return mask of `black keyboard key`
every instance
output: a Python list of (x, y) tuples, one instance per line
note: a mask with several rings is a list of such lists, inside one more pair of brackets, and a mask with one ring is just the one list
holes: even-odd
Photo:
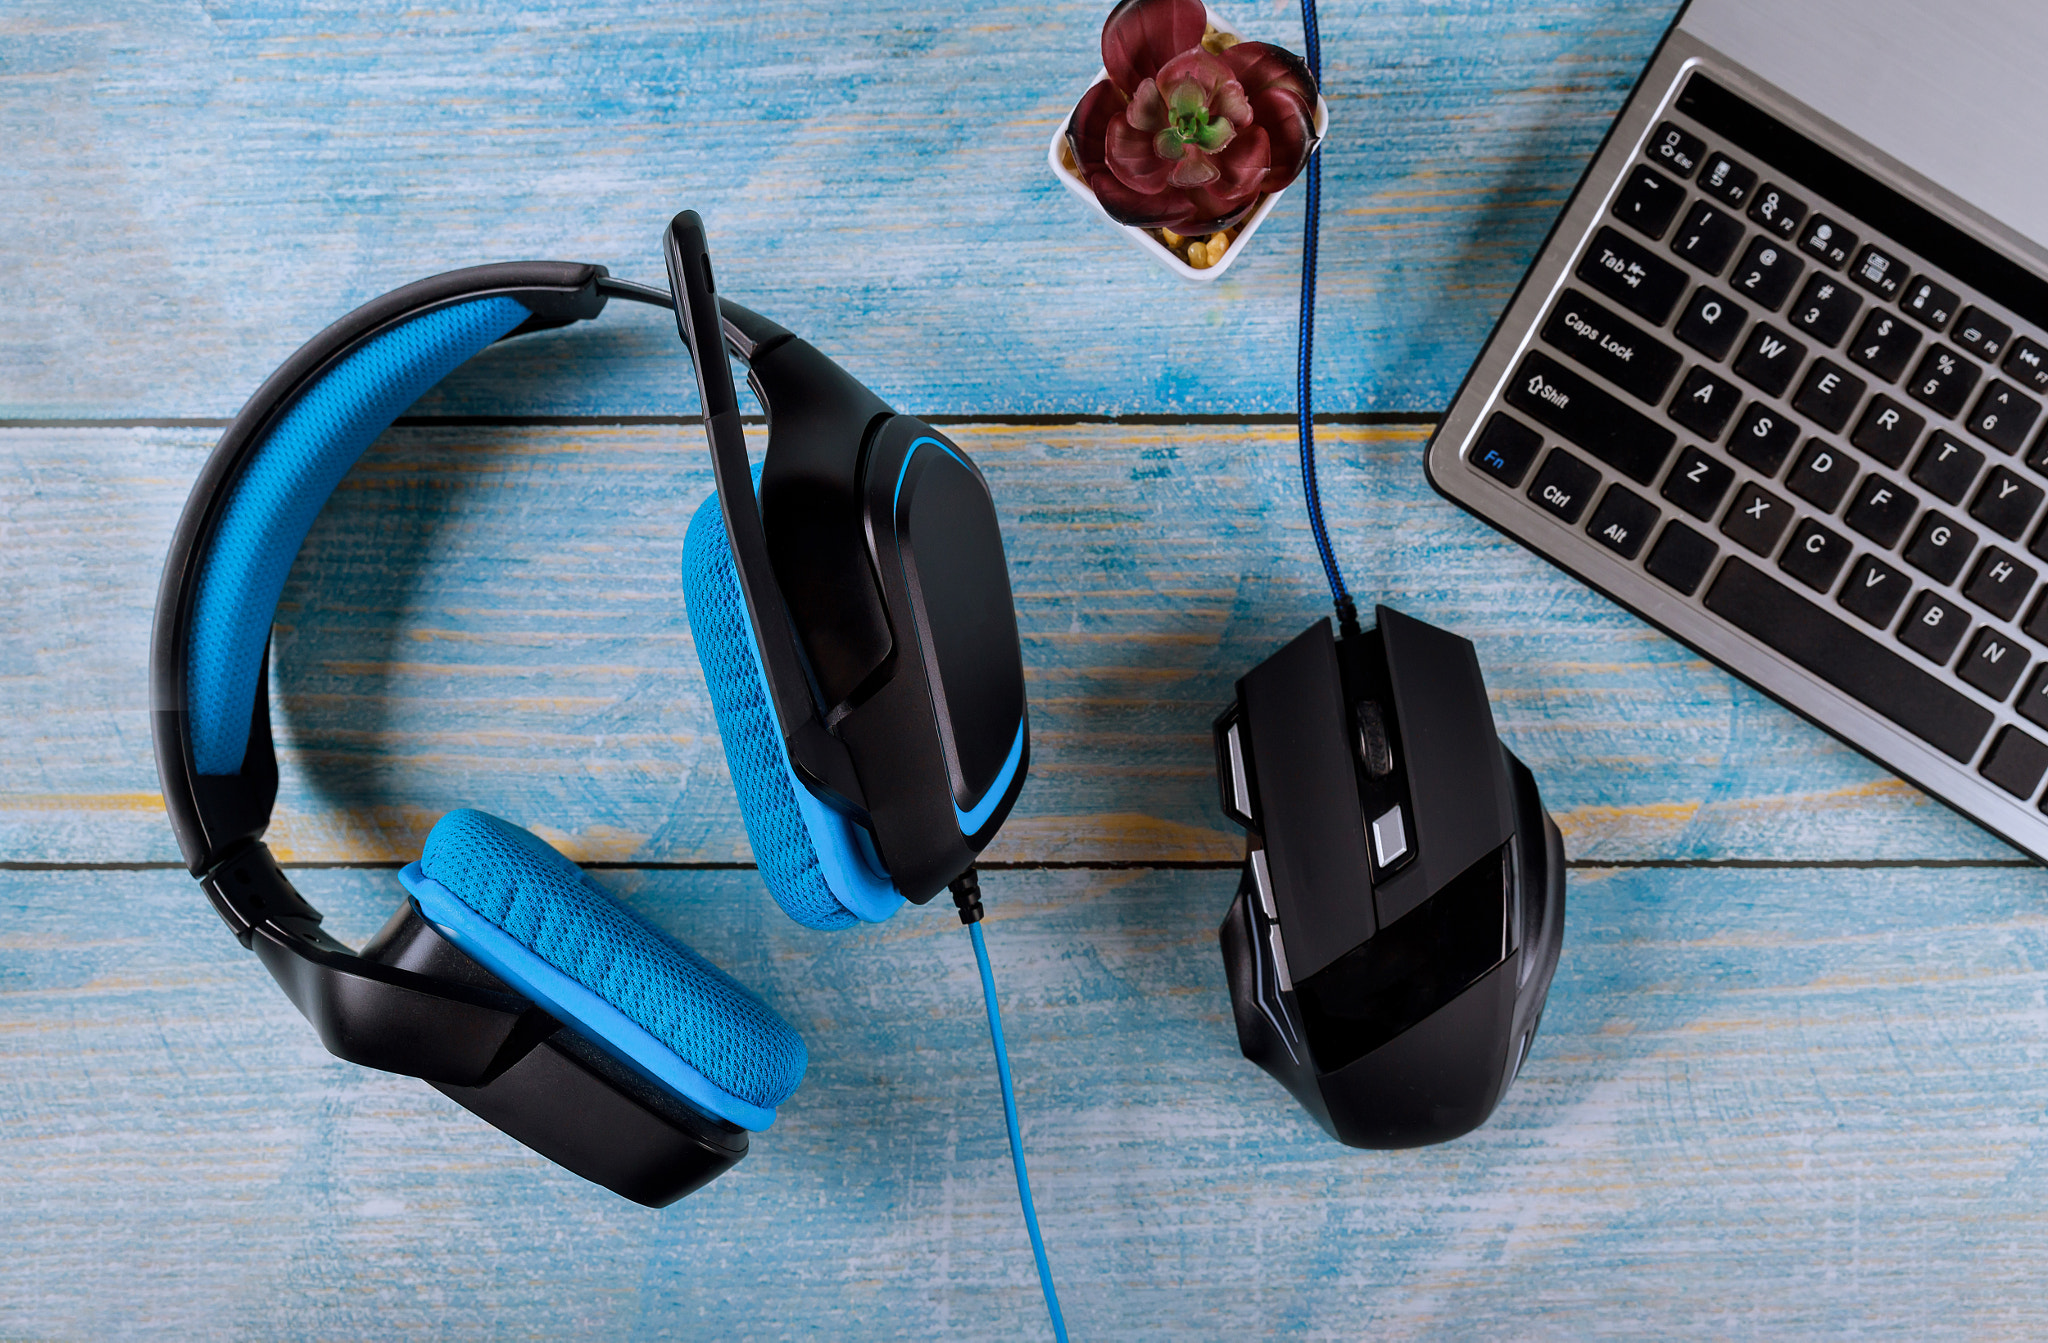
[(1958, 344), (1988, 360), (1996, 362), (2013, 334), (2010, 327), (1977, 307), (1971, 306), (1964, 309), (1952, 334)]
[(1766, 183), (1756, 194), (1747, 211), (1750, 218), (1760, 224), (1769, 232), (1789, 244), (1797, 235), (1799, 227), (1806, 217), (1807, 207), (1804, 202), (1788, 194), (1777, 183)]
[(1568, 523), (1576, 523), (1584, 513), (1593, 491), (1599, 484), (1599, 472), (1561, 449), (1552, 449), (1529, 489), (1528, 496), (1541, 507)]
[(1541, 433), (1501, 413), (1496, 412), (1470, 450), (1468, 459), (1473, 466), (1512, 488), (1519, 485), (1542, 445)]
[(1924, 416), (1881, 394), (1873, 399), (1860, 419), (1850, 440), (1855, 446), (1887, 466), (1897, 467), (1905, 461), (1926, 426)]
[(1824, 358), (1815, 361), (1803, 379), (1793, 402), (1795, 408), (1830, 432), (1841, 433), (1867, 388), (1865, 381)]
[(1684, 361), (1681, 355), (1627, 320), (1575, 290), (1567, 289), (1542, 329), (1542, 339), (1572, 359), (1652, 405), (1659, 404)]
[(2037, 725), (2048, 728), (2048, 665), (2044, 665), (2034, 676), (2016, 706), (2021, 715)]
[(1506, 400), (1513, 406), (1617, 470), (1644, 485), (1655, 479), (1676, 445), (1676, 434), (1540, 351), (1529, 352), (1507, 389)]
[(1633, 559), (1641, 550), (1658, 519), (1658, 511), (1654, 505), (1619, 485), (1610, 485), (1587, 525), (1587, 532), (1603, 545), (1626, 558)]
[(1729, 283), (1738, 295), (1751, 299), (1766, 309), (1774, 311), (1782, 305), (1804, 270), (1804, 264), (1786, 243), (1761, 234), (1752, 240), (1729, 278)]
[(1711, 275), (1719, 274), (1742, 241), (1745, 229), (1737, 215), (1708, 201), (1696, 201), (1687, 212), (1670, 245), (1671, 252)]
[(1745, 203), (1757, 181), (1757, 173), (1722, 154), (1717, 153), (1709, 159), (1698, 181), (1700, 188), (1730, 205), (1740, 207)]
[(1921, 340), (1919, 333), (1898, 317), (1884, 310), (1873, 309), (1866, 317), (1848, 348), (1850, 358), (1886, 381), (1896, 381), (1909, 363)]
[(2009, 454), (2018, 452), (2041, 414), (2041, 404), (2023, 394), (2006, 382), (1994, 379), (1987, 386), (1971, 412), (1966, 423), (1971, 432)]
[(1995, 468), (1968, 509), (1972, 517), (2009, 539), (2017, 540), (2024, 534), (2043, 501), (2044, 490), (2004, 467)]
[[(2042, 527), (2037, 530), (2034, 537), (2028, 546), (2029, 553), (2048, 562), (2048, 523), (2044, 523)], [(2048, 637), (2044, 637), (2044, 642), (2048, 642)]]
[(1896, 544), (1919, 506), (1917, 498), (1878, 475), (1865, 475), (1843, 519), (1850, 527), (1882, 547), (1889, 549)]
[(1906, 562), (1944, 584), (1953, 582), (1975, 547), (1975, 534), (1939, 513), (1931, 511), (1922, 517), (1903, 553)]
[(1717, 512), (1733, 481), (1735, 473), (1731, 467), (1693, 447), (1687, 447), (1680, 455), (1661, 491), (1662, 496), (1702, 521), (1709, 520)]
[(1656, 170), (1645, 165), (1638, 165), (1615, 200), (1613, 216), (1653, 239), (1660, 239), (1686, 198), (1684, 188)]
[(1874, 246), (1865, 246), (1858, 255), (1849, 275), (1862, 287), (1887, 299), (1895, 298), (1906, 278), (1906, 269), (1902, 261)]
[(1746, 484), (1738, 492), (1721, 525), (1721, 532), (1760, 555), (1767, 555), (1773, 550), (1793, 516), (1792, 506), (1782, 499), (1754, 484)]
[(1736, 556), (1725, 563), (1703, 599), (1708, 609), (1800, 666), (1957, 760), (1968, 761), (1991, 728), (1993, 713)]
[(1822, 594), (1830, 589), (1850, 555), (1853, 546), (1848, 540), (1811, 519), (1800, 522), (1779, 561), (1779, 568)]
[(1926, 275), (1920, 275), (1909, 284), (1900, 300), (1901, 309), (1937, 331), (1944, 330), (1954, 316), (1961, 301), (1959, 295)]
[(1668, 414), (1680, 424), (1710, 441), (1717, 440), (1726, 428), (1743, 396), (1736, 385), (1703, 366), (1696, 366), (1687, 373), (1669, 407)]
[(1857, 562), (1837, 599), (1840, 605), (1880, 629), (1888, 627), (1911, 587), (1911, 581), (1903, 574), (1871, 556), (1865, 556)]
[(1929, 405), (1943, 416), (1958, 417), (1982, 373), (1981, 368), (1946, 346), (1934, 345), (1927, 350), (1907, 385), (1909, 394)]
[(1833, 512), (1846, 494), (1856, 475), (1856, 466), (1843, 451), (1829, 441), (1812, 437), (1807, 442), (1786, 481), (1787, 490), (1826, 512)]
[(1598, 231), (1575, 272), (1582, 281), (1654, 325), (1664, 325), (1689, 283), (1683, 271), (1608, 226)]
[(1826, 216), (1815, 214), (1810, 220), (1800, 239), (1799, 249), (1812, 259), (1834, 270), (1841, 270), (1856, 247), (1857, 237)]
[(1781, 396), (1790, 384), (1806, 354), (1806, 347), (1775, 327), (1759, 322), (1745, 339), (1732, 367), (1736, 374), (1770, 396)]
[(1787, 317), (1799, 333), (1830, 347), (1840, 343), (1862, 306), (1862, 300), (1842, 281), (1822, 273), (1816, 273), (1808, 279)]
[(1665, 526), (1645, 562), (1646, 569), (1661, 581), (1688, 596), (1695, 593), (1711, 568), (1719, 550), (1711, 540), (1683, 523), (1674, 520)]
[(1995, 547), (1988, 548), (1980, 558), (1964, 591), (1965, 597), (2000, 619), (2009, 621), (2014, 619), (2039, 576), (2036, 569)]
[(1958, 504), (1969, 491), (1985, 461), (1984, 454), (1946, 433), (1938, 431), (1931, 435), (1912, 468), (1911, 479), (1946, 502)]
[(1979, 631), (1962, 661), (1958, 664), (1957, 671), (1962, 680), (1994, 699), (2003, 702), (2011, 693), (2027, 666), (2028, 656), (2013, 639), (1995, 630), (1986, 628)]
[(1699, 137), (1668, 121), (1659, 126), (1646, 151), (1647, 155), (1678, 174), (1683, 179), (1689, 179), (1697, 169), (1705, 152), (1705, 144)]
[(1999, 787), (2023, 800), (2031, 798), (2044, 773), (2048, 773), (2048, 747), (2015, 728), (2007, 727), (1998, 736), (1980, 768), (1980, 773)]
[(1787, 416), (1764, 403), (1752, 402), (1745, 410), (1728, 444), (1729, 454), (1765, 476), (1775, 476), (1797, 442), (1801, 427)]
[(1721, 360), (1727, 356), (1748, 317), (1748, 310), (1703, 285), (1696, 289), (1674, 327), (1674, 334), (1680, 341), (1712, 359)]
[(1969, 618), (1959, 606), (1931, 592), (1922, 591), (1895, 635), (1903, 644), (1939, 665), (1946, 665), (1969, 627)]
[(2018, 381), (2022, 387), (2037, 394), (2048, 394), (2048, 348), (2022, 336), (2011, 343), (2001, 366), (2004, 372)]

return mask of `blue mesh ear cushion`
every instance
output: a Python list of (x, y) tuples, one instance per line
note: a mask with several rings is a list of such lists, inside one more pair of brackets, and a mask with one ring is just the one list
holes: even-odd
[(864, 830), (803, 787), (790, 767), (734, 564), (718, 499), (714, 494), (699, 507), (686, 532), (682, 570), (688, 617), (753, 852), (771, 895), (790, 917), (809, 928), (830, 929), (886, 920), (906, 903), (883, 869)]
[(766, 1130), (801, 1080), (808, 1058), (798, 1033), (754, 995), (692, 950), (641, 920), (589, 882), (574, 863), (525, 829), (473, 809), (451, 811), (431, 830), (420, 861), (401, 871), (401, 879), (429, 923), (498, 977), (600, 1046), (703, 1110), (752, 1131)]
[(195, 768), (200, 775), (237, 774), (244, 758), (260, 667), (276, 606), (294, 558), (318, 513), (342, 477), (391, 421), (448, 373), (528, 318), (530, 312), (514, 298), (498, 296), (442, 308), (382, 333), (350, 352), (297, 397), (242, 466), (202, 560), (192, 610), (186, 669)]

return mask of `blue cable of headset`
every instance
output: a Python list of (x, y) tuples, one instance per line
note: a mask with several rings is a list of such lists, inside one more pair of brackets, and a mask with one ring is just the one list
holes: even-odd
[(1010, 1068), (1001, 1022), (999, 1005), (991, 966), (980, 924), (983, 915), (976, 872), (971, 868), (950, 885), (963, 923), (968, 926), (978, 967), (1003, 1102), (1006, 1127), (1021, 1206), (1053, 1332), (1058, 1343), (1067, 1343), (1067, 1334), (1031, 1195)]
[[(1356, 627), (1356, 612), (1329, 539), (1318, 486), (1312, 414), (1312, 367), (1315, 290), (1319, 239), (1320, 151), (1312, 152), (1307, 165), (1297, 368), (1298, 440), (1305, 499), (1312, 533), (1342, 626), (1348, 632)], [(1305, 62), (1319, 86), (1321, 81), (1320, 40), (1314, 0), (1302, 0)]]

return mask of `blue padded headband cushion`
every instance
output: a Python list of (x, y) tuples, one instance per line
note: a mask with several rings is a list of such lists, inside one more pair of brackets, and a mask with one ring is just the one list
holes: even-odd
[(235, 775), (243, 763), (264, 647), (292, 563), (315, 518), (340, 480), (391, 421), (452, 370), (529, 318), (529, 310), (511, 297), (497, 296), (440, 309), (382, 333), (351, 352), (303, 392), (263, 438), (237, 475), (199, 569), (185, 668), (195, 768), (200, 775)]
[(788, 760), (732, 557), (718, 498), (713, 494), (698, 508), (686, 532), (682, 571), (688, 617), (755, 860), (773, 898), (792, 919), (812, 929), (833, 929), (886, 920), (906, 903), (884, 871), (865, 831), (799, 783)]
[(444, 815), (428, 836), (421, 860), (399, 874), (427, 921), (485, 967), (588, 1038), (701, 1109), (755, 1132), (769, 1128), (777, 1107), (796, 1090), (807, 1064), (806, 1048), (795, 1030), (757, 997), (695, 952), (644, 922), (591, 883), (574, 863), (527, 830), (479, 811), (462, 809)]

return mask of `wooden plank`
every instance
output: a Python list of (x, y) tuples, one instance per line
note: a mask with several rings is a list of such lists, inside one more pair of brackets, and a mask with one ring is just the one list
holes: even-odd
[[(710, 486), (694, 428), (645, 427), (396, 429), (373, 449), (318, 522), (289, 585), (275, 638), (274, 689), (285, 774), (273, 842), (288, 859), (325, 862), (406, 860), (443, 809), (476, 804), (542, 829), (593, 861), (744, 861), (748, 854), (679, 597), (681, 531)], [(1237, 676), (1328, 608), (1298, 499), (1291, 431), (1275, 426), (962, 426), (955, 433), (992, 479), (1005, 527), (1024, 635), (1033, 728), (1032, 780), (990, 858), (1015, 862), (1226, 860), (1239, 855), (1242, 838), (1219, 815), (1208, 730)], [(1476, 641), (1505, 739), (1535, 770), (1575, 857), (1600, 860), (2013, 858), (2012, 851), (1436, 498), (1421, 476), (1419, 430), (1350, 428), (1325, 432), (1324, 491), (1354, 591), (1448, 625)], [(165, 545), (211, 434), (187, 429), (0, 430), (7, 515), (0, 570), (34, 577), (0, 593), (0, 704), (24, 729), (0, 739), (0, 854), (22, 861), (143, 862), (177, 858), (159, 803), (145, 711), (146, 638)]]
[[(711, 222), (723, 286), (832, 352), (904, 410), (956, 414), (1287, 411), (1290, 407), (1301, 202), (1294, 193), (1223, 282), (1203, 290), (1177, 282), (1066, 194), (1044, 166), (1047, 141), (1095, 70), (1104, 0), (977, 4), (970, 22), (903, 0), (853, 6), (731, 0), (682, 9), (603, 2), (397, 11), (290, 3), (205, 9), (128, 1), (79, 9), (35, 0), (0, 15), (0, 140), (9, 147), (0, 200), (10, 239), (0, 284), (10, 335), (0, 354), (0, 417), (228, 416), (290, 350), (349, 308), (395, 285), (454, 266), (534, 255), (598, 261), (639, 280), (659, 281), (658, 232), (672, 211), (692, 205)], [(1321, 397), (1330, 410), (1433, 411), (1449, 396), (1676, 7), (1672, 0), (1456, 1), (1327, 7), (1321, 23), (1334, 128), (1325, 152)], [(671, 331), (657, 313), (633, 311), (590, 329), (529, 339), (480, 359), (430, 402), (449, 413), (687, 413), (693, 400)], [(1226, 5), (1246, 30), (1297, 45), (1300, 27), (1290, 0)]]
[[(1076, 1337), (1217, 1337), (1258, 1334), (1529, 1336), (1901, 1333), (2040, 1336), (2048, 1322), (2036, 1283), (2048, 1198), (2038, 1119), (2047, 1101), (2048, 873), (1580, 871), (1573, 876), (1566, 952), (1537, 1047), (1500, 1113), (1475, 1135), (1433, 1150), (1361, 1154), (1331, 1143), (1271, 1081), (1237, 1057), (1213, 935), (1233, 878), (1217, 872), (991, 874), (989, 927), (1045, 1233)], [(465, 1332), (554, 1336), (1037, 1335), (1039, 1307), (1016, 1209), (967, 940), (947, 910), (909, 911), (883, 927), (830, 936), (800, 931), (771, 908), (748, 873), (603, 873), (601, 882), (759, 990), (809, 1038), (808, 1080), (743, 1166), (703, 1193), (659, 1215), (624, 1204), (525, 1152), (419, 1084), (333, 1061), (179, 873), (0, 873), (0, 1207), (0, 1333), (34, 1338), (216, 1333), (286, 1338)], [(390, 873), (305, 872), (301, 883), (351, 939), (372, 931), (399, 897)]]

